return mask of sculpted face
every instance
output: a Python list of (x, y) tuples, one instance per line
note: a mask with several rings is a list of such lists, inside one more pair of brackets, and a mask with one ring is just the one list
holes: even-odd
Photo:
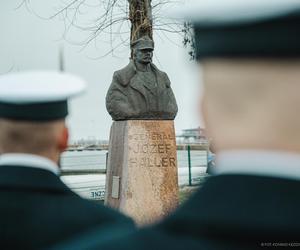
[(144, 64), (148, 64), (152, 62), (153, 53), (153, 49), (136, 49), (135, 52), (135, 60), (139, 63)]

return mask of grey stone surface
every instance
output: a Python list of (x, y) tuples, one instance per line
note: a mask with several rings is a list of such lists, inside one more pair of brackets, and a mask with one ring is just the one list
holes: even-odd
[(147, 39), (141, 39), (134, 43), (133, 52), (133, 60), (124, 68), (114, 73), (112, 82), (106, 97), (106, 106), (109, 113), (115, 121), (122, 120), (140, 119), (149, 120), (174, 120), (178, 110), (176, 100), (172, 90), (170, 81), (166, 73), (159, 70), (152, 62), (153, 48)]

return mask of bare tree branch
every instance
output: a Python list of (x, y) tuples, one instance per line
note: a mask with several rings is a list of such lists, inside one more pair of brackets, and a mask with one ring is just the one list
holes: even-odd
[[(53, 6), (54, 10), (53, 14), (47, 17), (40, 17), (44, 19), (53, 19), (57, 18), (63, 21), (65, 28), (63, 38), (72, 43), (82, 46), (83, 49), (90, 45), (91, 41), (101, 40), (105, 37), (109, 37), (106, 42), (110, 45), (110, 50), (108, 54), (113, 54), (115, 50), (123, 45), (128, 46), (128, 35), (130, 31), (130, 42), (143, 35), (149, 35), (152, 39), (152, 31), (155, 30), (159, 32), (176, 33), (183, 34), (183, 38), (187, 39), (188, 35), (188, 26), (184, 27), (181, 23), (165, 20), (162, 16), (163, 12), (172, 4), (181, 2), (178, 0), (61, 0), (58, 6)], [(68, 37), (72, 32), (77, 30), (86, 35), (84, 40), (78, 42), (70, 41)], [(34, 2), (39, 0), (22, 0), (17, 8), (25, 7), (34, 13), (29, 7)], [(187, 44), (185, 39), (182, 43)]]

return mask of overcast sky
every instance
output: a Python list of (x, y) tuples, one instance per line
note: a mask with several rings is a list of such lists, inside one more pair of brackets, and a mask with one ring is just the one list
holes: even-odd
[[(1, 30), (0, 49), (0, 75), (12, 71), (35, 70), (58, 70), (58, 53), (60, 45), (64, 47), (65, 67), (67, 72), (79, 75), (88, 82), (88, 89), (84, 96), (71, 100), (70, 116), (68, 120), (72, 140), (83, 138), (94, 137), (100, 139), (108, 139), (112, 121), (105, 108), (105, 96), (112, 79), (113, 72), (122, 68), (129, 63), (129, 48), (119, 50), (115, 56), (109, 55), (103, 58), (99, 57), (110, 50), (109, 44), (98, 42), (96, 47), (93, 43), (86, 49), (62, 38), (64, 33), (64, 23), (57, 18), (50, 20), (40, 18), (23, 7), (16, 9), (21, 0), (2, 0), (0, 8), (0, 26)], [(200, 91), (199, 81), (200, 77), (197, 69), (197, 65), (189, 60), (188, 51), (182, 45), (182, 38), (177, 34), (170, 34), (166, 36), (162, 34), (155, 34), (155, 49), (154, 62), (158, 68), (164, 71), (169, 75), (179, 108), (179, 112), (175, 122), (176, 132), (180, 133), (182, 129), (197, 127), (201, 124), (197, 104)], [(39, 1), (32, 1), (34, 10), (43, 16), (47, 16), (53, 10), (52, 1)], [(72, 31), (71, 38), (75, 42), (80, 41), (84, 35), (79, 31)]]

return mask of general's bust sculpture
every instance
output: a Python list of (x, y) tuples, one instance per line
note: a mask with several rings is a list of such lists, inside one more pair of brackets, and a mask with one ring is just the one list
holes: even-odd
[(133, 60), (124, 68), (114, 73), (112, 82), (106, 97), (106, 107), (113, 120), (148, 119), (157, 120), (173, 120), (176, 116), (178, 110), (176, 100), (170, 85), (171, 84), (167, 74), (161, 71), (152, 63), (152, 59), (154, 47), (153, 41), (148, 37), (142, 37), (134, 42), (132, 45), (133, 53)]

